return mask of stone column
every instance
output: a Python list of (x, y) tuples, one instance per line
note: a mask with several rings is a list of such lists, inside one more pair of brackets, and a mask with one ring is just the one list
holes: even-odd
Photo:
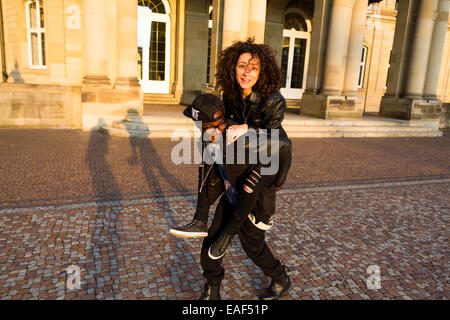
[(311, 37), (310, 54), (307, 75), (306, 88), (303, 96), (310, 94), (311, 95), (315, 95), (319, 93), (323, 79), (323, 72), (326, 50), (326, 43), (329, 21), (327, 18), (327, 14), (330, 9), (331, 3), (324, 0), (315, 0), (314, 9), (313, 23)]
[(264, 43), (265, 27), (267, 0), (250, 0), (249, 7), (249, 13), (248, 26), (247, 37), (255, 37), (255, 43)]
[(447, 29), (450, 6), (450, 0), (440, 0), (438, 6), (431, 44), (425, 83), (424, 93), (424, 97), (428, 98), (437, 99), (436, 95), (442, 59)]
[(325, 69), (323, 87), (321, 93), (325, 95), (339, 95), (343, 89), (349, 39), (352, 13), (352, 7), (355, 0), (334, 0), (332, 8), (327, 45), (327, 50), (325, 62)]
[(184, 62), (183, 92), (180, 103), (185, 104), (190, 104), (195, 97), (205, 91), (206, 87), (208, 32), (208, 21), (209, 14), (205, 6), (200, 6), (198, 2), (191, 1), (186, 3), (185, 12), (185, 27), (186, 31), (184, 41)]
[(405, 87), (408, 61), (410, 56), (412, 39), (414, 30), (414, 17), (416, 13), (418, 4), (418, 0), (407, 0), (405, 1), (400, 1), (398, 5), (398, 9), (392, 50), (390, 62), (390, 66), (387, 78), (387, 89), (384, 97), (391, 99), (397, 99), (403, 92), (403, 88)]
[(108, 0), (98, 0), (94, 1), (88, 0), (84, 0), (84, 20), (85, 42), (85, 72), (84, 83), (95, 83), (105, 85), (109, 85), (109, 80), (107, 76), (108, 70), (108, 64), (107, 60), (108, 56), (107, 43), (107, 10)]
[(400, 1), (390, 68), (388, 76), (388, 89), (381, 102), (380, 109), (380, 116), (410, 120), (431, 120), (440, 121), (442, 102), (435, 98), (437, 78), (439, 77), (440, 62), (445, 39), (441, 32), (447, 28), (447, 21), (441, 22), (445, 15), (440, 15), (437, 11), (439, 5), (440, 10), (448, 12), (448, 3), (441, 3), (437, 0), (419, 1), (415, 0)]
[(212, 22), (211, 39), (210, 65), (209, 80), (208, 86), (205, 91), (208, 93), (216, 93), (216, 76), (215, 78), (216, 70), (216, 66), (219, 55), (221, 51), (222, 39), (222, 24), (223, 22), (221, 18), (223, 14), (223, 10), (224, 0), (213, 0)]
[(6, 46), (4, 32), (5, 26), (3, 16), (2, 2), (0, 0), (0, 71), (1, 69), (0, 82), (6, 83), (7, 81), (6, 56), (5, 50)]
[(439, 0), (429, 0), (425, 1), (421, 0), (420, 4), (414, 37), (408, 76), (405, 95), (411, 98), (418, 98), (422, 97), (425, 84), (425, 80), (427, 73), (427, 64), (430, 52), (431, 42), (433, 35), (434, 21), (433, 17), (437, 9)]
[(138, 78), (137, 53), (137, 1), (133, 0), (117, 0), (117, 18), (118, 22), (117, 45), (117, 77), (115, 83), (116, 88), (134, 86), (139, 86)]
[[(348, 96), (343, 95), (345, 79), (347, 81), (347, 89), (354, 93), (357, 86), (357, 80), (353, 85), (355, 59), (358, 63), (362, 47), (360, 21), (363, 1), (354, 9), (357, 14), (352, 21), (353, 8), (356, 0), (338, 0), (334, 1), (316, 0), (315, 5), (314, 20), (310, 61), (308, 68), (307, 86), (302, 98), (300, 114), (328, 119), (361, 119), (363, 110), (362, 98), (355, 94)], [(352, 39), (350, 46), (351, 54), (348, 53), (350, 39)], [(354, 54), (358, 45), (359, 55)], [(350, 30), (356, 33), (350, 35)]]
[(175, 48), (175, 58), (176, 62), (174, 66), (175, 70), (174, 71), (175, 76), (174, 81), (172, 88), (172, 92), (174, 93), (174, 97), (179, 101), (183, 93), (184, 87), (183, 79), (184, 69), (184, 50), (185, 28), (185, 0), (177, 0), (177, 9), (176, 14), (177, 21), (176, 32), (177, 36)]
[(224, 3), (223, 29), (222, 44), (222, 49), (224, 49), (232, 44), (233, 41), (237, 40), (241, 40), (242, 31), (243, 27), (243, 0), (226, 0)]
[(364, 34), (366, 26), (367, 0), (356, 0), (354, 8), (353, 7), (352, 22), (350, 32), (350, 36), (345, 75), (343, 96), (354, 96), (358, 95), (358, 78), (360, 70), (361, 53), (364, 41)]
[[(135, 0), (124, 0), (112, 1), (106, 0), (85, 0), (84, 14), (85, 18), (84, 24), (85, 40), (85, 75), (82, 88), (82, 124), (83, 130), (96, 130), (102, 128), (120, 125), (124, 121), (131, 121), (135, 115), (137, 120), (143, 112), (143, 107), (141, 91), (137, 81), (137, 5)], [(109, 61), (112, 68), (117, 76), (113, 86), (108, 78), (108, 57), (117, 57), (117, 61)], [(113, 22), (117, 22), (119, 30), (111, 36), (107, 33), (114, 28)]]

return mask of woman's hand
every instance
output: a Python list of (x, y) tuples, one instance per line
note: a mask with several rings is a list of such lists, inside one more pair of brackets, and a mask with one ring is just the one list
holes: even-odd
[(236, 141), (237, 139), (248, 131), (248, 125), (246, 124), (242, 124), (240, 125), (234, 125), (230, 126), (227, 130), (227, 145), (232, 143)]

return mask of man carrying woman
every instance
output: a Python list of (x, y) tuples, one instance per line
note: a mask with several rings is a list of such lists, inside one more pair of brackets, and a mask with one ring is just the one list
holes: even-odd
[(224, 118), (236, 124), (229, 126), (226, 132), (226, 144), (232, 143), (252, 129), (259, 133), (260, 129), (279, 130), (279, 138), (287, 143), (287, 147), (280, 148), (279, 155), (281, 165), (277, 175), (265, 176), (260, 173), (261, 166), (252, 167), (237, 188), (238, 200), (234, 204), (228, 191), (220, 200), (210, 227), (207, 231), (206, 224), (209, 207), (218, 195), (212, 187), (217, 176), (225, 182), (222, 170), (219, 165), (209, 174), (211, 170), (205, 173), (205, 165), (199, 169), (199, 197), (193, 221), (187, 225), (170, 230), (172, 234), (178, 236), (207, 236), (203, 241), (201, 253), (201, 263), (206, 279), (205, 289), (200, 299), (220, 299), (220, 285), (225, 273), (222, 263), (224, 252), (230, 245), (234, 235), (238, 234), (244, 250), (249, 258), (263, 270), (264, 274), (272, 279), (270, 286), (260, 295), (260, 299), (277, 299), (289, 289), (290, 281), (284, 265), (274, 256), (265, 242), (265, 231), (270, 228), (272, 221), (271, 217), (275, 210), (275, 190), (280, 188), (285, 179), (290, 166), (291, 156), (291, 148), (290, 141), (281, 125), (286, 105), (284, 98), (279, 92), (282, 80), (282, 73), (275, 60), (273, 49), (267, 45), (254, 43), (251, 38), (244, 42), (236, 42), (221, 53), (217, 67), (217, 84), (223, 91), (224, 114), (216, 113), (210, 115), (210, 130), (217, 129), (224, 131), (225, 127), (215, 119)]

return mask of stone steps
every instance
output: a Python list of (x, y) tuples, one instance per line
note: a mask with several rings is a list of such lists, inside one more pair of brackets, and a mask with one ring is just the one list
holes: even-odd
[(300, 104), (301, 100), (297, 99), (286, 99), (286, 106), (289, 108), (296, 108), (300, 109)]
[[(283, 121), (283, 127), (323, 126), (324, 127), (330, 126), (343, 127), (417, 127), (430, 126), (434, 128), (438, 128), (436, 121), (419, 121), (389, 120), (337, 120), (309, 119), (305, 119), (305, 117), (287, 115)], [(192, 124), (192, 120), (184, 116), (181, 112), (177, 113), (155, 113), (150, 115), (146, 115), (142, 117), (138, 116), (130, 116), (131, 119), (136, 122), (174, 124)]]
[[(416, 126), (417, 127), (410, 127), (402, 126), (404, 127), (380, 126), (379, 127), (373, 126), (322, 126), (316, 125), (312, 126), (308, 125), (304, 126), (294, 126), (284, 126), (284, 128), (288, 133), (303, 132), (390, 132), (394, 131), (403, 132), (430, 132), (434, 130), (433, 128)], [(193, 123), (159, 123), (137, 122), (130, 122), (122, 129), (133, 130), (144, 130), (148, 129), (156, 131), (165, 131), (179, 129), (193, 130)], [(120, 128), (119, 126), (115, 126), (113, 127)]]
[(368, 138), (372, 137), (376, 138), (387, 137), (438, 137), (442, 136), (442, 131), (420, 132), (391, 131), (384, 132), (376, 131), (370, 131), (358, 132), (352, 131), (346, 132), (340, 131), (342, 132), (294, 132), (288, 133), (290, 138), (328, 138), (332, 137), (339, 138), (351, 138)]
[(304, 132), (395, 132), (393, 131), (400, 132), (429, 132), (434, 129), (423, 127), (356, 127), (323, 126), (301, 126), (293, 127), (289, 126), (285, 128), (287, 133)]
[[(301, 137), (315, 138), (338, 137), (440, 137), (443, 133), (438, 129), (439, 123), (436, 121), (409, 121), (367, 116), (360, 120), (328, 120), (309, 118), (294, 114), (286, 113), (285, 119), (282, 125), (290, 137), (294, 138)], [(183, 135), (192, 136), (194, 131), (194, 125), (191, 119), (183, 116), (182, 111), (185, 107), (184, 106), (176, 107), (171, 106), (170, 108), (149, 109), (149, 113), (143, 116), (128, 116), (126, 120), (114, 121), (112, 125), (103, 127), (103, 130), (112, 135), (123, 136), (162, 138), (171, 138), (175, 130), (178, 130), (175, 136), (179, 136)]]
[[(322, 131), (308, 132), (306, 131), (288, 132), (289, 138), (351, 138), (367, 138), (372, 137), (376, 138), (395, 137), (441, 137), (443, 132), (434, 130), (429, 132), (416, 132), (394, 131), (383, 132), (377, 131), (369, 131), (359, 132), (351, 131), (347, 132), (343, 131), (326, 132)], [(148, 131), (140, 130), (126, 130), (110, 127), (103, 127), (102, 131), (106, 132), (111, 135), (125, 137), (152, 138), (190, 137), (192, 137), (192, 131), (186, 130), (181, 133), (178, 133), (173, 130), (146, 130)]]
[(163, 104), (172, 105), (178, 105), (179, 101), (173, 96), (175, 95), (167, 94), (158, 94), (144, 93), (144, 105), (165, 105)]
[[(315, 137), (319, 138), (332, 137), (437, 137), (442, 136), (442, 131), (431, 128), (422, 127), (347, 127), (325, 126), (305, 126), (301, 127), (284, 127), (290, 138), (309, 137)], [(159, 137), (170, 138), (176, 132), (184, 132), (178, 135), (186, 136), (184, 135), (192, 136), (194, 131), (192, 124), (171, 124), (162, 124), (130, 123), (123, 127), (115, 126), (103, 128), (112, 135), (120, 136), (149, 137)]]
[(124, 130), (124, 129), (107, 126), (104, 126), (98, 131), (106, 133), (113, 136), (126, 137), (147, 138), (151, 137), (150, 136), (150, 131), (146, 130)]

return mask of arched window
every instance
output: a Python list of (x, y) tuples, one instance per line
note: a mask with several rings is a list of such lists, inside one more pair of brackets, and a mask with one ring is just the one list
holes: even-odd
[(35, 68), (42, 68), (46, 66), (45, 41), (44, 9), (43, 2), (42, 0), (34, 0), (26, 2), (26, 13), (27, 25), (28, 41), (29, 59), (29, 63), (30, 67)]
[(153, 13), (159, 13), (164, 14), (166, 13), (164, 4), (163, 4), (161, 0), (138, 0), (138, 6), (140, 6), (149, 7)]
[(308, 30), (307, 24), (305, 20), (300, 14), (293, 12), (292, 12), (285, 15), (284, 29), (291, 30), (291, 29), (295, 29), (296, 31), (307, 32)]
[(281, 90), (281, 92), (285, 98), (292, 99), (300, 99), (305, 88), (309, 55), (310, 39), (310, 32), (311, 27), (310, 23), (300, 10), (294, 9), (285, 13), (284, 20), (284, 26), (282, 42), (281, 68), (283, 73), (283, 84)]
[(139, 79), (144, 92), (151, 93), (169, 93), (170, 67), (170, 8), (167, 0), (138, 0), (138, 55)]

